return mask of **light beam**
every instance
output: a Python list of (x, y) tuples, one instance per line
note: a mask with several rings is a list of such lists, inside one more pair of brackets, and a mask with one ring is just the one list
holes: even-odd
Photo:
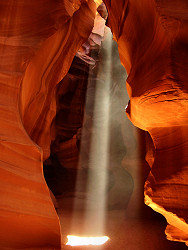
[[(106, 194), (108, 177), (109, 157), (109, 146), (110, 108), (111, 86), (112, 41), (112, 35), (109, 29), (106, 29), (105, 39), (104, 43), (106, 52), (105, 56), (105, 60), (100, 63), (95, 81), (95, 94), (93, 106), (92, 117), (93, 122), (90, 131), (90, 140), (89, 159), (86, 165), (82, 163), (82, 148), (85, 146), (81, 140), (80, 159), (81, 167), (88, 169), (87, 184), (87, 189), (85, 194), (84, 215), (82, 219), (82, 226), (78, 227), (79, 214), (78, 207), (79, 209), (80, 200), (77, 196), (74, 202), (74, 208), (71, 232), (72, 236), (68, 235), (68, 240), (67, 245), (100, 245), (105, 243), (109, 238), (105, 234), (105, 222), (106, 200)], [(80, 229), (81, 235), (100, 236), (102, 237), (82, 237), (76, 236)], [(89, 79), (88, 84), (88, 89), (92, 89), (93, 79)], [(76, 193), (79, 188), (78, 184), (80, 183), (79, 178), (83, 177), (78, 175), (76, 187)], [(82, 132), (82, 137), (87, 135), (88, 131), (83, 129)], [(87, 108), (87, 99), (92, 96), (86, 94), (86, 110)], [(89, 99), (90, 103), (91, 99)]]

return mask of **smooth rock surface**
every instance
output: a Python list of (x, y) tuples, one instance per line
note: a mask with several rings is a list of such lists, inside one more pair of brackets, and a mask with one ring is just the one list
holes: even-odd
[[(60, 249), (61, 237), (59, 220), (50, 197), (50, 193), (43, 176), (42, 162), (49, 157), (51, 140), (55, 138), (54, 133), (55, 129), (53, 121), (56, 111), (56, 85), (65, 77), (65, 88), (71, 81), (67, 74), (75, 54), (86, 61), (91, 65), (95, 64), (88, 51), (92, 45), (100, 44), (101, 38), (100, 21), (95, 21), (98, 28), (92, 33), (96, 11), (96, 6), (93, 0), (62, 0), (32, 1), (27, 0), (23, 1), (7, 0), (0, 3), (0, 130), (0, 190), (1, 194), (0, 205), (0, 249)], [(135, 126), (147, 131), (147, 151), (146, 158), (150, 166), (151, 170), (145, 183), (145, 203), (167, 218), (168, 225), (166, 231), (167, 238), (174, 241), (188, 242), (188, 191), (188, 156), (188, 82), (188, 56), (188, 8), (187, 1), (137, 0), (104, 0), (109, 14), (108, 23), (118, 44), (121, 61), (128, 73), (127, 85), (130, 101), (127, 111), (128, 116)], [(64, 112), (63, 117), (67, 116), (64, 121), (58, 121), (61, 126), (66, 124), (71, 135), (62, 143), (58, 144), (57, 152), (65, 152), (64, 158), (60, 155), (61, 161), (65, 163), (67, 168), (78, 162), (78, 156), (77, 145), (83, 113), (74, 120), (76, 111), (74, 101), (71, 106), (68, 97), (68, 113)], [(82, 110), (83, 104), (83, 95), (75, 91), (79, 90), (75, 87), (73, 91)], [(121, 233), (120, 248), (124, 247), (124, 233), (129, 232), (129, 228), (124, 231), (120, 228), (114, 232)], [(138, 233), (136, 231), (137, 247), (142, 236), (137, 238)], [(131, 228), (139, 224), (130, 222)], [(75, 158), (68, 155), (71, 150)], [(146, 244), (151, 244), (151, 239), (148, 239)], [(150, 222), (146, 227), (146, 234), (149, 226)], [(69, 121), (68, 115), (73, 115)], [(65, 107), (59, 109), (65, 111)], [(138, 230), (144, 229), (138, 226)], [(96, 1), (98, 5), (102, 2)]]
[(150, 164), (151, 170), (145, 184), (145, 203), (151, 207), (156, 211), (164, 215), (170, 225), (166, 228), (167, 239), (188, 242), (188, 178), (188, 102), (188, 70), (187, 72), (188, 62), (187, 56), (188, 50), (188, 42), (187, 38), (188, 26), (188, 8), (187, 1), (183, 0), (178, 1), (163, 1), (159, 0), (151, 1), (144, 0), (144, 1), (115, 1), (104, 0), (109, 13), (108, 24), (112, 30), (114, 37), (118, 44), (121, 61), (128, 73), (127, 84), (127, 88), (130, 99), (129, 105), (127, 109), (127, 114), (134, 125), (149, 132), (150, 136), (148, 144), (148, 152), (146, 158)]
[(0, 129), (0, 190), (1, 194), (0, 201), (0, 249), (7, 249), (59, 249), (61, 240), (59, 220), (50, 197), (49, 191), (43, 176), (42, 161), (49, 156), (51, 139), (50, 130), (51, 123), (56, 111), (55, 102), (55, 87), (66, 74), (75, 55), (79, 48), (87, 39), (93, 27), (96, 8), (95, 4), (92, 0), (86, 1), (76, 1), (60, 0), (56, 1), (50, 0), (44, 1), (16, 1), (9, 0), (0, 2), (0, 17), (1, 21), (0, 34)]

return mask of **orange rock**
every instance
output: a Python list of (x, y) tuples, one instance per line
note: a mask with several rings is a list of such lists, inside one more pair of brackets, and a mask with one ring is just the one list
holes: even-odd
[(0, 169), (1, 196), (0, 203), (1, 212), (0, 219), (0, 249), (24, 248), (39, 249), (60, 249), (60, 225), (43, 176), (42, 163), (44, 159), (48, 157), (51, 139), (50, 134), (50, 126), (55, 113), (55, 87), (67, 73), (74, 56), (82, 43), (86, 41), (92, 29), (96, 10), (96, 6), (92, 0), (71, 2), (67, 0), (61, 1), (46, 0), (32, 1), (14, 1), (8, 0), (0, 3), (1, 26), (0, 31), (0, 129), (0, 158), (1, 162)]
[[(90, 35), (87, 40), (79, 49), (73, 61), (67, 74), (61, 82), (58, 87), (56, 92), (57, 108), (57, 112), (54, 124), (54, 129), (56, 132), (56, 137), (54, 141), (51, 146), (51, 155), (55, 156), (58, 160), (62, 167), (69, 168), (77, 168), (79, 165), (79, 150), (80, 136), (79, 134), (83, 125), (84, 109), (86, 98), (86, 90), (87, 92), (89, 74), (92, 75), (93, 80), (98, 77), (96, 71), (98, 57), (91, 54), (98, 54), (101, 47), (101, 43), (104, 36), (105, 21), (97, 12), (94, 22), (94, 26)], [(90, 67), (89, 69), (90, 65), (94, 66), (95, 70), (95, 74)], [(102, 10), (105, 9), (105, 6), (100, 6)], [(88, 152), (88, 146), (86, 150)]]
[(167, 239), (188, 242), (188, 219), (187, 215), (188, 204), (187, 200), (188, 194), (188, 163), (187, 159), (188, 145), (188, 73), (187, 69), (188, 65), (188, 60), (187, 56), (188, 50), (188, 26), (187, 22), (188, 18), (188, 9), (187, 2), (183, 0), (177, 1), (165, 1), (157, 0), (153, 1), (143, 0), (145, 1), (134, 0), (126, 1), (104, 0), (109, 13), (108, 24), (112, 30), (114, 37), (118, 44), (119, 48), (120, 58), (128, 73), (127, 88), (130, 98), (129, 108), (127, 110), (128, 115), (134, 125), (144, 130), (148, 131), (151, 136), (153, 143), (149, 143), (147, 158), (151, 171), (145, 184), (145, 203), (158, 212), (164, 215), (170, 225), (166, 228)]

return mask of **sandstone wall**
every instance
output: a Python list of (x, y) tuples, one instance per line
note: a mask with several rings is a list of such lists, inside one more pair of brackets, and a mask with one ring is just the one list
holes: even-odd
[[(0, 243), (1, 249), (44, 248), (60, 248), (60, 228), (58, 219), (54, 208), (43, 175), (42, 162), (49, 157), (51, 138), (51, 126), (56, 110), (55, 98), (56, 86), (66, 75), (73, 59), (80, 46), (88, 39), (93, 26), (96, 8), (93, 0), (61, 0), (33, 1), (27, 0), (23, 1), (7, 0), (0, 3), (0, 106), (0, 190), (1, 194), (0, 205)], [(108, 24), (111, 28), (119, 47), (120, 58), (128, 73), (127, 87), (130, 98), (127, 114), (133, 123), (140, 128), (149, 132), (148, 141), (148, 148), (146, 158), (151, 167), (151, 171), (145, 184), (145, 203), (166, 217), (168, 224), (166, 231), (168, 239), (187, 242), (188, 238), (187, 213), (188, 201), (187, 197), (188, 171), (187, 165), (188, 142), (187, 138), (188, 130), (187, 94), (188, 90), (188, 61), (187, 57), (188, 47), (188, 5), (186, 0), (177, 1), (173, 0), (166, 1), (158, 0), (125, 0), (104, 0), (109, 12)]]
[(188, 201), (187, 197), (188, 193), (188, 162), (187, 158), (188, 148), (188, 73), (187, 69), (188, 65), (188, 60), (187, 56), (188, 50), (188, 6), (187, 1), (183, 0), (178, 1), (145, 0), (141, 1), (137, 0), (115, 1), (104, 0), (109, 13), (108, 24), (112, 30), (114, 37), (118, 44), (119, 48), (120, 58), (128, 73), (127, 88), (130, 98), (130, 102), (127, 109), (127, 114), (134, 125), (149, 132), (151, 138), (148, 138), (148, 152), (146, 158), (151, 167), (151, 171), (145, 184), (145, 203), (161, 214), (165, 216), (169, 224), (166, 229), (167, 239), (187, 242), (188, 238), (188, 219), (187, 215)]
[(0, 2), (0, 59), (0, 162), (0, 190), (1, 194), (0, 205), (0, 249), (44, 248), (60, 248), (60, 228), (58, 218), (50, 198), (49, 192), (43, 176), (42, 163), (49, 155), (51, 138), (50, 133), (50, 127), (55, 114), (55, 87), (67, 73), (74, 56), (79, 48), (87, 39), (92, 29), (96, 10), (95, 4), (92, 0), (86, 1), (51, 0), (21, 1), (8, 0)]

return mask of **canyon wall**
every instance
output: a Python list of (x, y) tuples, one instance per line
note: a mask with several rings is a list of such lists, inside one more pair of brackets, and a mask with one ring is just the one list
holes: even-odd
[(0, 249), (25, 248), (36, 249), (59, 249), (61, 242), (59, 221), (51, 200), (48, 188), (43, 177), (42, 162), (49, 156), (51, 139), (50, 128), (56, 111), (55, 96), (55, 88), (67, 73), (75, 54), (88, 37), (93, 27), (96, 9), (95, 3), (91, 0), (87, 1), (52, 0), (24, 1), (7, 0), (0, 3), (0, 54), (1, 58), (0, 65), (0, 159), (0, 190), (1, 194), (0, 205), (1, 212), (0, 217)]
[[(0, 179), (1, 186), (0, 213), (0, 249), (34, 249), (38, 248), (47, 249), (59, 249), (61, 242), (59, 221), (50, 197), (49, 191), (43, 176), (42, 162), (49, 157), (51, 138), (54, 132), (53, 121), (56, 110), (56, 85), (63, 82), (64, 86), (59, 88), (59, 99), (65, 94), (66, 85), (72, 84), (71, 73), (67, 74), (73, 59), (81, 45), (86, 42), (93, 28), (96, 9), (95, 3), (91, 0), (47, 0), (29, 1), (6, 0), (0, 2), (0, 54), (1, 58), (0, 65)], [(187, 212), (188, 204), (187, 194), (188, 176), (187, 160), (188, 146), (188, 114), (187, 110), (188, 74), (188, 60), (186, 56), (188, 52), (188, 6), (187, 1), (137, 0), (104, 0), (109, 14), (108, 23), (118, 44), (121, 61), (128, 73), (127, 87), (130, 98), (130, 102), (127, 108), (127, 114), (134, 125), (149, 132), (147, 139), (147, 151), (146, 158), (151, 168), (150, 173), (145, 184), (145, 203), (166, 217), (168, 224), (166, 231), (167, 239), (188, 242)], [(73, 135), (77, 135), (77, 127), (83, 123), (78, 119), (75, 123), (59, 124), (64, 127), (72, 125)], [(77, 148), (70, 135), (71, 143), (63, 144), (63, 150), (70, 145), (73, 149)], [(83, 96), (76, 87), (72, 85), (75, 96), (82, 99)], [(88, 62), (89, 58), (80, 50), (77, 56)], [(61, 107), (64, 116), (68, 112), (65, 107)], [(83, 109), (83, 101), (79, 106)], [(66, 165), (69, 167), (69, 158)]]
[(173, 0), (167, 1), (155, 0), (151, 1), (145, 0), (141, 1), (137, 0), (115, 1), (104, 0), (109, 13), (108, 20), (108, 25), (112, 30), (114, 38), (118, 43), (120, 58), (122, 63), (126, 69), (128, 74), (127, 83), (127, 88), (130, 99), (129, 105), (126, 110), (128, 116), (134, 125), (149, 132), (147, 140), (148, 147), (146, 157), (151, 169), (150, 173), (145, 184), (145, 203), (156, 211), (164, 215), (168, 223), (165, 234), (169, 240), (180, 241), (188, 243), (188, 211), (188, 201), (187, 197), (188, 193), (188, 130), (188, 60), (187, 56), (188, 50), (188, 4), (186, 0), (175, 1)]
[[(54, 122), (55, 136), (54, 140), (51, 146), (51, 156), (57, 158), (59, 162), (63, 167), (68, 168), (78, 168), (79, 162), (79, 152), (81, 136), (81, 129), (83, 125), (84, 112), (85, 108), (86, 95), (89, 91), (87, 90), (88, 86), (88, 81), (92, 78), (94, 85), (97, 77), (97, 61), (99, 61), (98, 55), (101, 47), (101, 42), (104, 35), (105, 21), (97, 12), (94, 22), (94, 26), (90, 35), (87, 40), (79, 49), (73, 61), (67, 74), (61, 82), (58, 87), (56, 92), (57, 108), (57, 112), (56, 117)], [(100, 7), (102, 14), (107, 9), (103, 6)], [(92, 89), (90, 97), (87, 97), (87, 99), (91, 99), (94, 93), (94, 89)], [(88, 146), (86, 146), (86, 151), (88, 151)], [(90, 140), (88, 136), (87, 141)]]

